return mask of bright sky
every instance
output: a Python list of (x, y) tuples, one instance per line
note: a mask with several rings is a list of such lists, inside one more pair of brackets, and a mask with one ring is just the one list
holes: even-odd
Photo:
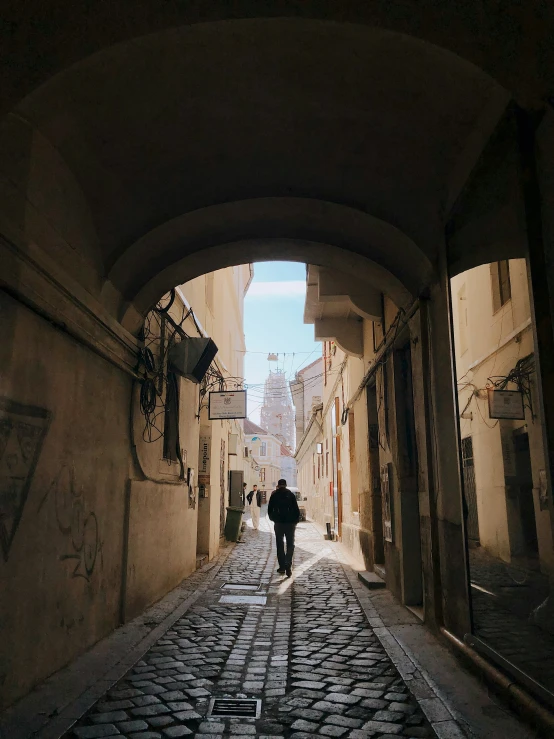
[[(269, 262), (254, 264), (254, 277), (245, 299), (245, 331), (247, 352), (245, 362), (245, 375), (248, 388), (248, 412), (250, 420), (259, 424), (260, 408), (263, 398), (263, 384), (270, 370), (284, 369), (288, 380), (292, 379), (297, 370), (309, 364), (321, 355), (321, 342), (314, 342), (314, 326), (303, 324), (303, 318), (306, 284), (306, 268), (304, 264), (285, 262)], [(278, 353), (278, 362), (267, 362), (268, 353)]]

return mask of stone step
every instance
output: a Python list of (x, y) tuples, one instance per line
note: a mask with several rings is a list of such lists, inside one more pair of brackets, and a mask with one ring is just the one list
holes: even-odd
[(196, 557), (196, 570), (200, 569), (203, 565), (207, 563), (208, 559), (208, 554), (203, 554), (205, 555), (200, 555)]
[(385, 581), (374, 572), (360, 571), (358, 574), (358, 578), (364, 585), (370, 589), (378, 589), (387, 587)]

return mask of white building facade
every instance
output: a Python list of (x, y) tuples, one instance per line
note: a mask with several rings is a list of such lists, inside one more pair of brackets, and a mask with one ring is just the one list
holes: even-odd
[(295, 378), (290, 383), (291, 395), (295, 410), (296, 441), (299, 442), (305, 430), (310, 419), (314, 407), (322, 402), (323, 382), (323, 361), (321, 356), (309, 364), (295, 373)]

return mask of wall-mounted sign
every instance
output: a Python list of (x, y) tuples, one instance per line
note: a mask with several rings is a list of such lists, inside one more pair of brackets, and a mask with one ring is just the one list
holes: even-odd
[(209, 392), (209, 420), (226, 419), (235, 419), (246, 418), (247, 394), (245, 390), (234, 390), (236, 391)]
[(199, 484), (206, 485), (210, 485), (211, 459), (211, 436), (205, 434), (201, 434), (199, 440), (199, 459), (198, 480)]
[(523, 395), (520, 391), (512, 391), (488, 389), (488, 393), (489, 415), (491, 419), (502, 419), (525, 420), (525, 415)]

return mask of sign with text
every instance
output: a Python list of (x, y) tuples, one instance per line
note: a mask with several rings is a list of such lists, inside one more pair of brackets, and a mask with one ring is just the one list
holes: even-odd
[(502, 419), (525, 420), (525, 415), (523, 395), (520, 391), (510, 391), (489, 389), (488, 393), (489, 415), (491, 419)]
[(234, 391), (209, 392), (209, 420), (228, 419), (239, 419), (247, 417), (247, 395), (246, 390), (238, 390)]
[(198, 481), (200, 485), (210, 485), (211, 450), (211, 436), (209, 435), (201, 434), (199, 441), (199, 458)]

